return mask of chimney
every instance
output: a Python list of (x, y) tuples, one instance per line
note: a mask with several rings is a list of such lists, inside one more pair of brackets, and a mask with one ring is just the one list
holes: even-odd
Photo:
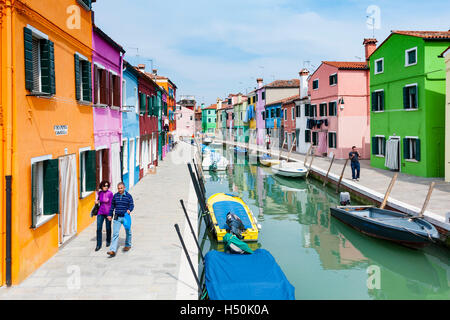
[(137, 68), (138, 68), (139, 71), (144, 72), (145, 72), (145, 64), (138, 64)]
[(157, 69), (153, 69), (152, 71), (154, 76), (155, 75), (156, 77), (157, 73)]
[(263, 86), (263, 79), (261, 78), (257, 78), (259, 79), (256, 79), (258, 86), (257, 88), (259, 89), (260, 88)]
[(299, 91), (300, 99), (306, 98), (308, 95), (308, 80), (309, 72), (307, 69), (303, 68), (299, 73), (300, 80)]
[(365, 47), (365, 55), (366, 61), (368, 61), (371, 55), (376, 49), (376, 43), (378, 42), (377, 39), (373, 38), (365, 38), (363, 42), (363, 44)]

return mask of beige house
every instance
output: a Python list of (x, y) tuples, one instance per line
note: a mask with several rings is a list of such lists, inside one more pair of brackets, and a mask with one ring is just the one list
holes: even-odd
[(446, 64), (446, 112), (445, 133), (445, 181), (450, 183), (450, 46), (442, 53), (441, 57), (445, 58)]

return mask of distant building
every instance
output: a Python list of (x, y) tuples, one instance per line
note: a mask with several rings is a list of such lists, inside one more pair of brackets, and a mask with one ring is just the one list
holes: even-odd
[(209, 135), (213, 135), (215, 134), (216, 124), (216, 113), (217, 105), (213, 104), (208, 107), (202, 109), (202, 132), (207, 134)]

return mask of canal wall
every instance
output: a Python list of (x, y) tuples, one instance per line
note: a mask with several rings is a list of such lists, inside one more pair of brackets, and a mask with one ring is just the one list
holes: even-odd
[[(339, 191), (348, 191), (354, 201), (360, 202), (364, 204), (379, 206), (383, 201), (385, 194), (370, 187), (361, 182), (355, 182), (344, 177), (340, 183), (339, 187)], [(441, 241), (445, 246), (450, 247), (450, 212), (441, 212), (438, 213), (426, 210), (424, 214), (424, 218), (435, 226), (441, 235)], [(414, 215), (418, 215), (421, 209), (414, 205), (389, 197), (385, 208), (391, 210)], [(310, 176), (322, 182), (325, 180), (330, 162), (329, 159), (319, 158), (316, 157), (311, 167)], [(277, 158), (287, 159), (289, 153), (284, 150), (281, 155), (279, 149), (268, 151), (261, 146), (252, 145), (230, 141), (215, 140), (218, 142), (231, 145), (248, 148), (252, 151), (258, 151), (268, 153)], [(335, 172), (330, 171), (327, 180), (327, 184), (338, 186), (343, 165), (336, 169), (337, 163), (334, 168)], [(419, 186), (419, 182), (416, 183), (412, 182), (402, 189), (411, 199), (417, 201), (416, 197), (410, 195), (418, 194), (416, 186)], [(437, 201), (439, 206), (445, 208), (450, 211), (450, 206), (446, 205), (450, 198), (450, 193), (442, 192)], [(294, 152), (290, 154), (289, 161), (295, 161), (303, 164), (305, 160), (305, 155)], [(366, 176), (370, 173), (376, 174), (375, 169), (365, 167), (363, 172)], [(389, 172), (386, 172), (386, 176), (382, 177), (387, 184), (390, 181)], [(311, 157), (309, 157), (305, 166), (309, 168)], [(317, 165), (318, 162), (324, 162), (321, 167)], [(423, 181), (420, 181), (421, 187), (423, 189)], [(350, 165), (345, 169), (350, 171)], [(407, 177), (411, 180), (415, 177)]]

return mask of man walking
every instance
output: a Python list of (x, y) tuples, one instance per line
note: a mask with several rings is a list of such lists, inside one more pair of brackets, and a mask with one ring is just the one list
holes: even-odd
[(359, 158), (360, 156), (358, 152), (357, 151), (356, 146), (353, 146), (352, 149), (353, 150), (349, 153), (349, 157), (351, 161), (352, 176), (352, 180), (354, 180), (359, 181), (360, 175), (360, 167)]
[[(116, 255), (118, 244), (119, 234), (121, 226), (124, 222), (126, 214), (130, 214), (134, 210), (134, 205), (132, 196), (125, 190), (125, 186), (123, 182), (118, 183), (118, 193), (115, 194), (113, 198), (108, 218), (111, 221), (114, 212), (113, 235), (110, 250), (107, 254), (112, 258)], [(131, 229), (126, 229), (125, 227), (126, 237), (124, 251), (129, 251), (131, 248), (131, 237), (132, 239)]]

